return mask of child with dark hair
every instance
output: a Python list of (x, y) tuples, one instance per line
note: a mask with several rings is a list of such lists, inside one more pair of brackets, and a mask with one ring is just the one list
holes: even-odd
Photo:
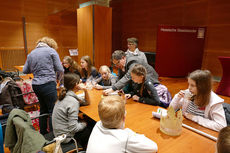
[[(78, 85), (80, 80), (80, 77), (74, 73), (68, 73), (64, 75), (64, 87), (60, 89), (60, 91), (58, 99), (59, 99), (56, 103), (54, 108), (52, 118), (53, 130), (55, 137), (56, 137), (63, 134), (68, 134), (66, 135), (72, 137), (74, 136), (83, 147), (87, 146), (88, 139), (91, 132), (90, 128), (88, 128), (86, 122), (80, 122), (78, 118), (79, 109), (80, 105), (89, 105), (89, 97), (88, 93), (86, 89), (83, 89), (85, 94), (85, 100), (79, 97), (74, 93), (78, 91), (79, 87)], [(67, 138), (65, 142), (69, 142), (71, 138)]]
[(131, 96), (134, 101), (138, 101), (138, 102), (152, 105), (156, 106), (160, 106), (166, 108), (167, 108), (171, 101), (171, 96), (169, 92), (168, 91), (167, 87), (163, 85), (158, 83), (156, 84), (146, 75), (147, 73), (145, 67), (139, 64), (135, 64), (131, 69), (130, 72), (132, 80), (130, 83), (130, 90), (126, 96), (125, 94), (126, 98), (131, 98)]

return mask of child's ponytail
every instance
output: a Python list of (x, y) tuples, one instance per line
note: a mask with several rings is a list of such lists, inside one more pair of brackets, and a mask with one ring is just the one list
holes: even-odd
[(64, 87), (62, 87), (61, 89), (60, 87), (59, 98), (58, 96), (59, 101), (63, 100), (65, 98), (67, 91), (68, 90)]

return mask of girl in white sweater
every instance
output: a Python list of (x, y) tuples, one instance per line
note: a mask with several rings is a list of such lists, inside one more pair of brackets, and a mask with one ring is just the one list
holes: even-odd
[(213, 130), (218, 131), (227, 125), (224, 110), (222, 104), (225, 101), (217, 95), (212, 91), (212, 77), (210, 71), (206, 70), (197, 70), (189, 74), (188, 79), (188, 89), (183, 91), (182, 90), (174, 96), (174, 97), (170, 105), (171, 107), (172, 105), (175, 110), (182, 107), (182, 111), (184, 116), (189, 119), (205, 127), (209, 128)]

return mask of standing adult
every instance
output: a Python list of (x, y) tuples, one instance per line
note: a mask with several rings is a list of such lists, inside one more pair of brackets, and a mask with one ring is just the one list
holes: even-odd
[[(33, 89), (39, 100), (40, 106), (40, 115), (46, 114), (47, 113), (50, 115), (49, 120), (49, 127), (51, 131), (52, 129), (52, 125), (51, 116), (53, 111), (54, 105), (57, 99), (56, 80), (60, 80), (62, 78), (63, 74), (64, 71), (58, 54), (56, 51), (57, 47), (58, 48), (57, 44), (54, 39), (47, 37), (43, 37), (37, 41), (37, 45), (35, 49), (27, 56), (27, 59), (22, 72), (26, 74), (33, 73), (34, 77), (32, 81), (32, 85)], [(47, 129), (47, 125), (48, 117), (46, 116), (40, 116), (39, 119), (40, 133), (44, 135), (44, 134), (48, 133)]]
[(154, 84), (159, 84), (157, 72), (147, 63), (142, 59), (137, 56), (131, 56), (133, 57), (126, 56), (125, 52), (121, 50), (116, 50), (112, 55), (112, 59), (111, 59), (113, 63), (118, 69), (118, 75), (119, 81), (112, 86), (112, 88), (110, 88), (104, 91), (105, 96), (106, 95), (117, 90), (119, 90), (126, 86), (131, 80), (131, 69), (135, 64), (139, 64), (145, 67), (146, 71), (147, 71), (146, 76), (151, 79)]
[(138, 47), (138, 39), (133, 37), (132, 38), (128, 38), (127, 41), (128, 50), (126, 52), (126, 56), (128, 57), (137, 56), (142, 59), (147, 63), (148, 63), (147, 59), (144, 53), (140, 51), (137, 47)]

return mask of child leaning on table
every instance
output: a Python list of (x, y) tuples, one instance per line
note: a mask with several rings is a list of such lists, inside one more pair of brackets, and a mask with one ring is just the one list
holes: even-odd
[(139, 153), (143, 152), (148, 153), (157, 152), (158, 147), (156, 143), (143, 135), (134, 132), (129, 128), (124, 129), (126, 112), (125, 109), (125, 102), (120, 96), (116, 95), (117, 96), (108, 96), (103, 98), (100, 102), (98, 106), (98, 111), (101, 121), (98, 121), (94, 127), (89, 139), (87, 148), (86, 153), (122, 153), (126, 152)]
[(224, 109), (223, 108), (222, 103), (225, 101), (217, 95), (212, 91), (212, 77), (210, 71), (206, 70), (197, 70), (189, 74), (188, 79), (188, 89), (183, 91), (182, 90), (174, 96), (174, 97), (170, 105), (171, 107), (172, 105), (175, 110), (177, 109), (181, 107), (182, 107), (182, 111), (184, 116), (189, 119), (203, 126), (211, 129), (217, 131), (221, 130), (222, 128), (227, 126)]
[(99, 72), (101, 76), (97, 79), (96, 78), (96, 83), (97, 83), (94, 87), (97, 89), (108, 89), (112, 87), (112, 85), (114, 85), (117, 81), (117, 76), (115, 76), (112, 74), (111, 73), (111, 72), (108, 66), (104, 65), (100, 67)]

